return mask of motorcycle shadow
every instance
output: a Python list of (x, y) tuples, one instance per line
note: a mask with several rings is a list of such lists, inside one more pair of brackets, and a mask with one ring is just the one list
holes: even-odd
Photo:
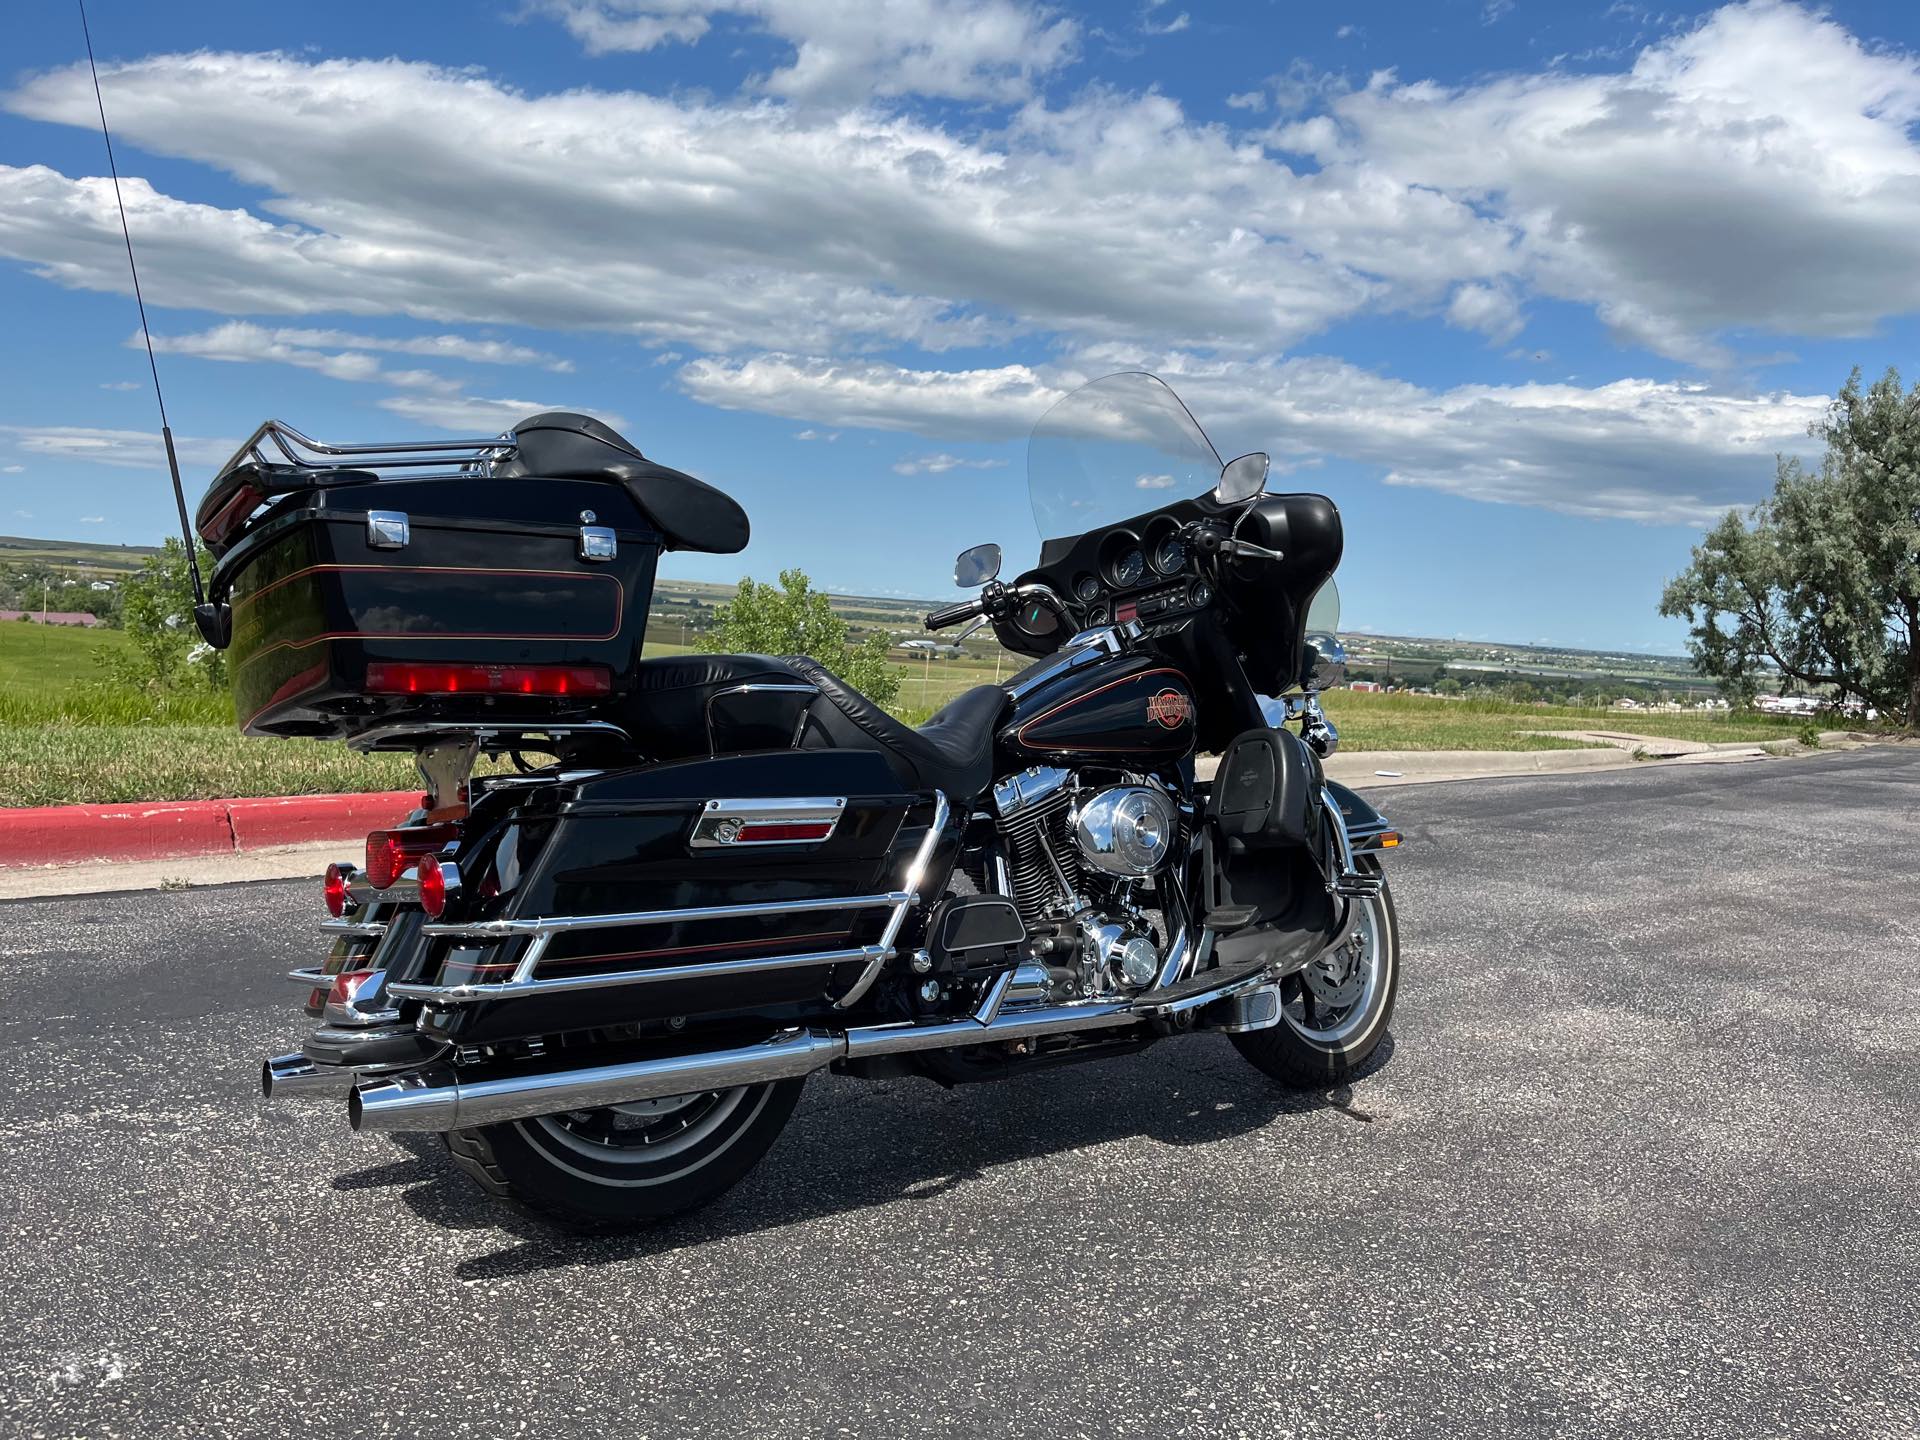
[[(332, 1182), (339, 1191), (405, 1186), (399, 1199), (423, 1221), (443, 1229), (502, 1231), (516, 1240), (505, 1249), (458, 1262), (454, 1272), (460, 1280), (495, 1280), (567, 1266), (616, 1263), (886, 1205), (929, 1202), (1003, 1170), (1098, 1145), (1141, 1139), (1177, 1148), (1210, 1146), (1247, 1135), (1281, 1118), (1330, 1110), (1358, 1123), (1372, 1120), (1347, 1083), (1311, 1092), (1281, 1090), (1214, 1038), (1167, 1041), (1144, 1054), (948, 1090), (922, 1079), (867, 1081), (821, 1076), (812, 1082), (786, 1132), (758, 1168), (720, 1201), (693, 1215), (633, 1233), (586, 1233), (570, 1230), (491, 1200), (453, 1166), (437, 1137), (417, 1135), (390, 1136), (410, 1157), (343, 1175)], [(1372, 1074), (1390, 1059), (1394, 1043), (1389, 1035), (1356, 1079)]]

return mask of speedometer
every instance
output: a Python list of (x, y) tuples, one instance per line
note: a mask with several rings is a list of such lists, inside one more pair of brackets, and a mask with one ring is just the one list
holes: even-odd
[(1153, 567), (1165, 576), (1175, 574), (1185, 565), (1187, 554), (1185, 544), (1178, 534), (1168, 534), (1158, 541), (1153, 551)]
[(1138, 547), (1129, 547), (1114, 560), (1112, 568), (1112, 579), (1118, 588), (1129, 589), (1139, 584), (1145, 574), (1146, 564), (1144, 554)]

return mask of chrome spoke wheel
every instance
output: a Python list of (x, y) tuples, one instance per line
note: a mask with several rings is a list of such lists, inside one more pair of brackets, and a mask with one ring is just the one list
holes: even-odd
[(1361, 908), (1352, 934), (1341, 944), (1328, 950), (1301, 971), (1282, 1011), (1285, 1022), (1304, 1038), (1329, 1047), (1339, 1047), (1369, 1024), (1382, 991), (1382, 932), (1377, 899), (1350, 901)]
[(653, 1163), (696, 1145), (727, 1121), (751, 1087), (739, 1088), (654, 1099), (540, 1117), (532, 1122), (569, 1149), (605, 1163)]

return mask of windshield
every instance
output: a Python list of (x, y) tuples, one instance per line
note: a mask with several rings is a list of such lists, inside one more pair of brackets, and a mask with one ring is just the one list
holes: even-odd
[(1329, 577), (1316, 593), (1309, 606), (1304, 628), (1309, 637), (1324, 636), (1337, 639), (1339, 633), (1340, 613), (1340, 598), (1338, 588), (1334, 580)]
[(1043, 540), (1070, 536), (1210, 491), (1220, 482), (1222, 464), (1212, 444), (1180, 399), (1164, 382), (1146, 372), (1126, 372), (1099, 379), (1066, 396), (1042, 417), (1029, 441), (1028, 476), (1033, 514)]

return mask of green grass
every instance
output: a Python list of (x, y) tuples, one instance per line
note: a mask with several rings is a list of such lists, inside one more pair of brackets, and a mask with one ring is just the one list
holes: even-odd
[(420, 783), (409, 757), (396, 755), (365, 756), (342, 745), (307, 741), (247, 739), (228, 726), (182, 725), (152, 726), (86, 725), (24, 726), (0, 723), (0, 750), (8, 759), (0, 771), (0, 807), (405, 789)]
[(0, 696), (21, 692), (38, 693), (67, 690), (99, 680), (103, 674), (102, 657), (124, 652), (128, 643), (123, 631), (49, 625), (34, 622), (0, 621)]
[[(408, 758), (362, 755), (338, 744), (244, 738), (235, 731), (227, 698), (198, 692), (159, 698), (102, 681), (94, 656), (125, 639), (117, 633), (0, 623), (0, 807), (409, 788), (417, 781)], [(1788, 717), (1630, 712), (1340, 691), (1325, 700), (1347, 751), (1414, 750), (1533, 750), (1578, 748), (1579, 742), (1526, 733), (1539, 730), (1602, 729), (1689, 740), (1746, 742), (1794, 738), (1805, 722)], [(1024, 661), (988, 653), (953, 659), (907, 659), (895, 665), (902, 682), (895, 708), (915, 724), (962, 690), (1012, 675)], [(648, 654), (677, 654), (685, 647), (666, 642), (647, 646)]]
[(1698, 712), (1669, 713), (1519, 704), (1495, 700), (1467, 700), (1342, 690), (1326, 695), (1323, 706), (1340, 732), (1343, 751), (1412, 750), (1487, 750), (1510, 751), (1580, 748), (1580, 742), (1525, 732), (1547, 730), (1601, 730), (1707, 742), (1748, 742), (1794, 738), (1801, 723), (1788, 717)]

